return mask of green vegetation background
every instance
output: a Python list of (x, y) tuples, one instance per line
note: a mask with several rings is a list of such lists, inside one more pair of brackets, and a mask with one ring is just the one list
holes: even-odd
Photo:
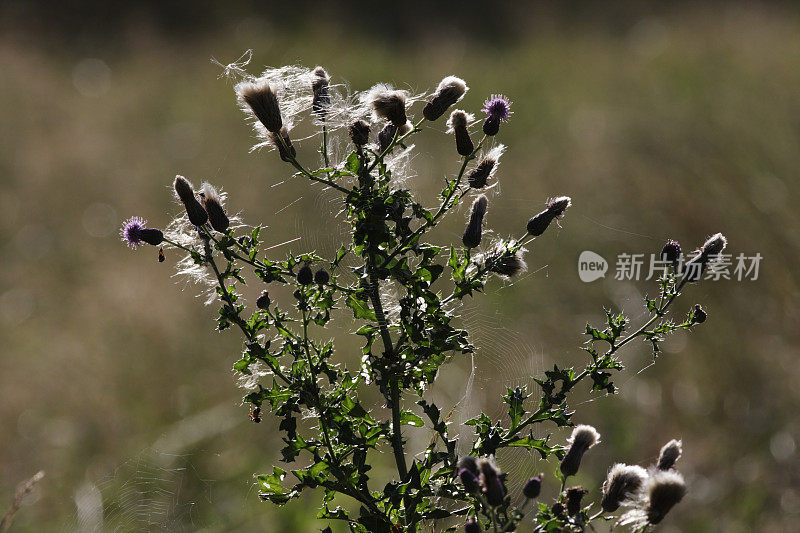
[[(332, 6), (301, 2), (302, 11), (286, 18), (261, 10), (208, 8), (159, 19), (144, 7), (118, 16), (112, 8), (53, 27), (43, 12), (20, 3), (7, 4), (0, 35), (0, 364), (0, 512), (11, 499), (16, 484), (42, 468), (48, 475), (16, 517), (17, 531), (105, 530), (315, 531), (313, 496), (277, 512), (258, 500), (250, 474), (268, 469), (280, 457), (275, 421), (251, 424), (230, 370), (241, 346), (236, 334), (213, 332), (215, 308), (202, 306), (194, 288), (172, 279), (174, 252), (160, 265), (152, 248), (131, 252), (117, 240), (118, 222), (132, 215), (144, 215), (154, 226), (164, 226), (177, 211), (168, 186), (176, 173), (225, 187), (230, 209), (271, 227), (261, 234), (274, 243), (301, 236), (300, 247), (332, 251), (342, 229), (329, 195), (290, 176), (273, 152), (247, 154), (253, 140), (235, 104), (233, 92), (209, 57), (231, 62), (249, 47), (256, 51), (251, 69), (290, 63), (325, 66), (336, 81), (361, 90), (380, 80), (420, 90), (433, 88), (447, 73), (465, 77), (471, 89), (463, 106), (476, 112), (486, 94), (499, 91), (513, 98), (515, 115), (499, 137), (509, 148), (498, 174), (502, 195), (493, 199), (487, 224), (500, 235), (516, 234), (549, 195), (570, 194), (574, 204), (561, 228), (539, 240), (527, 257), (531, 273), (520, 282), (477, 299), (467, 315), (479, 342), (472, 400), (496, 411), (502, 386), (527, 381), (549, 364), (579, 364), (584, 322), (601, 320), (603, 306), (621, 307), (641, 318), (640, 295), (657, 291), (653, 282), (615, 281), (613, 260), (618, 253), (655, 253), (668, 237), (690, 249), (716, 230), (726, 234), (730, 252), (763, 255), (759, 280), (707, 282), (687, 289), (675, 312), (703, 302), (710, 320), (689, 337), (674, 338), (653, 368), (645, 345), (627, 350), (622, 395), (582, 404), (575, 421), (597, 425), (604, 443), (589, 454), (579, 481), (596, 494), (606, 469), (614, 461), (649, 463), (669, 437), (683, 438), (690, 493), (661, 531), (790, 531), (800, 517), (799, 415), (798, 310), (800, 123), (800, 16), (788, 6), (713, 4), (629, 13), (551, 11), (467, 3), (456, 15), (440, 8), (429, 19), (424, 9), (349, 19)], [(412, 189), (432, 202), (444, 175), (457, 165), (454, 147), (439, 122), (419, 136)], [(587, 285), (578, 280), (576, 262), (580, 251), (593, 250), (612, 261), (608, 278)], [(471, 361), (455, 360), (437, 397), (449, 406), (463, 396)], [(554, 471), (531, 456), (504, 459), (518, 480), (535, 470)], [(456, 241), (464, 221), (457, 213), (436, 236), (440, 243)], [(300, 159), (313, 159), (316, 140), (298, 143)]]

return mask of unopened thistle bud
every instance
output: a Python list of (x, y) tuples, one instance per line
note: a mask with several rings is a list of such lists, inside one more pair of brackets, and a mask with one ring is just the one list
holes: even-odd
[(330, 279), (329, 273), (325, 269), (320, 269), (315, 273), (314, 278), (314, 282), (320, 285), (324, 285), (328, 283)]
[(580, 425), (575, 427), (568, 441), (570, 447), (561, 462), (560, 467), (561, 472), (566, 476), (573, 476), (578, 472), (582, 458), (585, 452), (599, 442), (601, 436), (594, 427), (587, 425)]
[(472, 248), (479, 246), (482, 238), (482, 229), (483, 219), (487, 210), (488, 204), (488, 200), (485, 195), (481, 195), (473, 203), (469, 221), (462, 237), (462, 241), (465, 247)]
[(296, 151), (291, 142), (287, 129), (284, 126), (279, 133), (275, 133), (269, 132), (269, 138), (272, 144), (278, 149), (281, 160), (288, 162), (292, 161), (296, 156)]
[(469, 114), (462, 110), (454, 110), (451, 114), (448, 120), (448, 130), (454, 133), (457, 151), (462, 156), (468, 156), (472, 154), (474, 150), (474, 144), (469, 134), (468, 127), (469, 122), (474, 119)]
[(446, 111), (450, 107), (459, 101), (464, 95), (468, 89), (464, 80), (454, 76), (448, 76), (441, 81), (436, 91), (431, 97), (423, 109), (423, 115), (427, 121), (434, 121), (441, 117)]
[(563, 504), (560, 502), (556, 502), (551, 506), (551, 510), (554, 516), (558, 518), (563, 518), (565, 512), (565, 508)]
[(656, 468), (663, 471), (672, 469), (677, 461), (682, 456), (682, 441), (674, 439), (664, 445), (660, 451), (659, 457)]
[(280, 109), (276, 93), (266, 80), (262, 80), (255, 82), (242, 82), (236, 86), (236, 91), (241, 101), (251, 110), (253, 114), (264, 126), (269, 132), (276, 133), (280, 132), (283, 125)]
[(677, 266), (680, 260), (681, 254), (681, 248), (679, 242), (672, 240), (668, 240), (662, 249), (661, 254), (661, 260), (670, 263), (674, 266)]
[(350, 125), (348, 129), (349, 136), (354, 144), (359, 147), (367, 144), (369, 141), (370, 126), (363, 120), (358, 120)]
[(693, 310), (691, 321), (696, 324), (702, 323), (706, 321), (707, 317), (707, 312), (699, 305), (701, 304), (696, 304)]
[(464, 533), (480, 533), (482, 530), (481, 526), (477, 522), (473, 517), (472, 519), (465, 523), (464, 528)]
[(208, 216), (209, 221), (213, 229), (221, 233), (225, 233), (229, 226), (230, 222), (221, 204), (220, 198), (215, 188), (209, 184), (204, 183), (200, 195), (202, 204)]
[(634, 499), (637, 497), (647, 478), (647, 471), (642, 467), (635, 465), (627, 465), (619, 463), (614, 465), (609, 472), (602, 489), (603, 495), (601, 506), (604, 511), (610, 513), (616, 511), (623, 502)]
[(569, 516), (574, 516), (580, 513), (582, 498), (589, 492), (580, 486), (568, 488), (566, 492), (567, 512)]
[(312, 111), (321, 118), (324, 118), (330, 105), (329, 85), (330, 80), (326, 71), (321, 66), (317, 66), (313, 72), (314, 76), (312, 83)]
[(297, 276), (297, 280), (299, 284), (304, 285), (308, 285), (312, 283), (314, 276), (312, 271), (309, 265), (305, 264), (298, 270)]
[(513, 112), (509, 109), (512, 103), (505, 95), (493, 94), (485, 101), (482, 111), (487, 114), (486, 118), (483, 125), (483, 131), (488, 136), (493, 136), (499, 133), (500, 122), (507, 122), (510, 116)]
[(163, 242), (164, 238), (162, 230), (151, 228), (145, 228), (141, 230), (141, 240), (146, 243), (154, 246), (158, 246)]
[(484, 486), (484, 492), (488, 505), (495, 507), (502, 504), (506, 494), (506, 490), (502, 481), (499, 477), (495, 477), (488, 480)]
[(203, 207), (197, 199), (194, 193), (192, 186), (188, 180), (182, 176), (178, 175), (175, 180), (174, 185), (175, 190), (179, 198), (185, 207), (189, 221), (196, 226), (201, 226), (208, 221), (208, 215)]
[(368, 101), (376, 116), (386, 119), (398, 127), (404, 126), (407, 122), (406, 105), (407, 95), (405, 91), (395, 90), (387, 85), (379, 84), (372, 88), (368, 94)]
[(477, 476), (473, 472), (466, 468), (461, 468), (463, 469), (459, 470), (458, 476), (466, 491), (473, 494), (478, 492), (480, 488), (479, 480)]
[(271, 302), (268, 291), (264, 291), (256, 300), (256, 304), (258, 308), (264, 310), (268, 309)]
[(562, 196), (547, 200), (546, 209), (529, 219), (526, 228), (529, 234), (535, 237), (542, 235), (553, 220), (563, 217), (565, 212), (571, 205), (571, 199), (566, 196)]
[(541, 492), (542, 482), (544, 474), (540, 474), (537, 476), (531, 477), (525, 484), (523, 487), (523, 494), (526, 498), (531, 499), (537, 498)]
[(676, 504), (680, 502), (685, 495), (687, 490), (683, 476), (674, 470), (657, 472), (648, 479), (646, 487), (647, 504), (646, 509), (647, 519), (649, 524), (657, 524), (661, 522), (666, 515)]

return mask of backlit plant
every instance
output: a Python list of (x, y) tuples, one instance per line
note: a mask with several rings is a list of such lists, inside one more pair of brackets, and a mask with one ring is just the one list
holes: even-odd
[[(448, 413), (425, 396), (443, 364), (476, 350), (457, 318), (460, 301), (480, 294), (496, 278), (511, 278), (525, 270), (525, 249), (563, 218), (572, 201), (564, 195), (547, 200), (541, 212), (520, 223), (520, 237), (496, 238), (484, 233), (484, 218), (491, 205), (484, 192), (493, 186), (505, 146), (494, 141), (503, 123), (512, 118), (510, 99), (494, 94), (484, 102), (482, 122), (464, 110), (451, 110), (469, 91), (463, 79), (448, 75), (431, 95), (414, 95), (382, 83), (362, 93), (344, 94), (321, 68), (282, 67), (251, 77), (238, 65), (229, 65), (227, 73), (240, 77), (235, 94), (262, 141), (257, 147), (271, 147), (300, 179), (337, 191), (352, 237), (330, 258), (310, 250), (281, 257), (275, 248), (262, 246), (261, 226), (247, 226), (225, 211), (226, 196), (207, 183), (198, 190), (181, 175), (174, 180), (175, 195), (185, 209), (164, 231), (147, 227), (143, 219), (133, 217), (124, 223), (122, 237), (133, 248), (143, 243), (180, 250), (179, 272), (213, 287), (212, 299), (220, 302), (217, 329), (237, 328), (244, 337), (243, 352), (232, 365), (249, 391), (244, 399), (254, 423), (269, 413), (278, 418), (284, 444), (278, 466), (256, 478), (261, 498), (281, 506), (312, 488), (323, 492), (318, 518), (324, 522), (343, 521), (354, 532), (386, 532), (426, 530), (513, 531), (525, 524), (537, 531), (582, 531), (594, 520), (612, 520), (640, 531), (660, 522), (687, 490), (682, 477), (673, 468), (681, 452), (681, 442), (668, 442), (654, 467), (614, 464), (601, 490), (567, 486), (588, 450), (600, 442), (600, 434), (592, 426), (578, 425), (565, 445), (550, 442), (549, 430), (574, 424), (569, 398), (579, 385), (600, 393), (615, 393), (614, 374), (623, 368), (619, 350), (638, 338), (652, 345), (654, 359), (665, 336), (679, 329), (689, 330), (707, 317), (698, 304), (679, 320), (667, 314), (686, 283), (696, 281), (726, 245), (724, 236), (716, 233), (684, 264), (679, 245), (671, 240), (662, 251), (664, 267), (657, 298), (644, 300), (649, 317), (637, 327), (623, 314), (608, 310), (602, 327), (586, 326), (588, 363), (582, 368), (554, 366), (536, 379), (536, 392), (520, 387), (506, 391), (507, 418), (495, 421), (484, 413), (466, 422), (474, 429), (469, 455), (459, 457)], [(412, 149), (408, 140), (446, 114), (459, 162), (431, 208), (402, 185)], [(522, 448), (560, 461), (554, 473), (562, 488), (553, 502), (536, 502), (546, 478), (541, 474), (516, 487), (498, 467), (494, 456), (504, 448)], [(354, 334), (363, 338), (362, 363), (355, 368), (345, 366), (333, 342), (320, 340), (336, 309), (349, 308), (357, 324)], [(428, 233), (464, 201), (472, 204), (461, 242), (434, 244)], [(318, 169), (299, 157), (291, 133), (296, 121), (310, 117), (319, 134)], [(377, 487), (370, 473), (379, 455), (389, 452), (397, 474), (389, 482)], [(410, 450), (403, 434), (403, 426), (425, 427), (431, 432), (426, 448)], [(247, 305), (236, 287), (247, 281), (262, 286), (253, 305)], [(374, 386), (385, 402), (366, 406), (358, 391)], [(333, 136), (346, 139), (351, 148), (338, 160), (330, 149)], [(289, 286), (291, 298), (280, 302), (270, 297), (270, 288)], [(419, 120), (408, 119), (417, 102), (424, 103)]]

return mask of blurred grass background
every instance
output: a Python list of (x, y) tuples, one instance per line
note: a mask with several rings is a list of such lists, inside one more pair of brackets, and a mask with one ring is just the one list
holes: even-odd
[[(0, 254), (0, 391), (0, 512), (18, 483), (42, 468), (48, 475), (15, 518), (16, 531), (107, 530), (316, 531), (314, 496), (277, 511), (257, 498), (250, 474), (268, 470), (279, 458), (276, 424), (268, 417), (258, 426), (249, 423), (230, 370), (241, 346), (236, 334), (212, 332), (215, 308), (201, 306), (194, 289), (175, 283), (170, 263), (158, 264), (152, 248), (131, 252), (116, 237), (120, 220), (138, 214), (163, 227), (177, 211), (168, 187), (176, 172), (223, 186), (248, 223), (265, 222), (270, 243), (300, 236), (302, 245), (326, 251), (338, 238), (327, 195), (297, 179), (273, 188), (290, 174), (273, 153), (247, 154), (253, 139), (235, 104), (232, 89), (208, 58), (232, 61), (248, 48), (256, 50), (251, 70), (288, 63), (323, 64), (336, 80), (360, 91), (381, 80), (424, 91), (450, 73), (464, 77), (472, 88), (463, 105), (476, 112), (488, 92), (503, 92), (514, 100), (514, 117), (499, 137), (509, 148), (498, 175), (503, 194), (492, 201), (489, 226), (500, 235), (516, 234), (549, 195), (568, 194), (574, 203), (561, 229), (545, 235), (527, 255), (532, 276), (478, 298), (466, 319), (478, 337), (476, 397), (497, 413), (501, 388), (553, 364), (581, 364), (584, 322), (600, 322), (604, 305), (642, 317), (641, 295), (657, 291), (653, 282), (578, 281), (578, 253), (590, 249), (611, 260), (619, 253), (656, 253), (668, 237), (691, 249), (716, 230), (728, 235), (730, 252), (763, 255), (759, 280), (706, 282), (689, 288), (674, 309), (682, 313), (699, 301), (709, 312), (709, 321), (690, 336), (671, 338), (656, 365), (637, 375), (650, 361), (646, 345), (627, 350), (622, 394), (580, 405), (576, 421), (595, 424), (604, 436), (577, 480), (596, 493), (606, 469), (614, 461), (649, 463), (669, 437), (683, 438), (690, 493), (669, 518), (662, 531), (791, 531), (800, 516), (798, 309), (800, 122), (800, 14), (791, 4), (675, 3), (658, 5), (568, 3), (535, 7), (467, 2), (454, 9), (414, 2), (382, 9), (306, 1), (280, 7), (235, 2), (224, 8), (208, 3), (79, 3), (68, 8), (35, 2), (5, 2), (0, 9)], [(450, 141), (439, 122), (419, 136), (413, 189), (432, 203), (443, 176), (458, 164)], [(458, 360), (449, 367), (447, 384), (435, 394), (454, 401), (462, 396), (470, 361)], [(455, 214), (437, 236), (441, 243), (457, 240), (464, 218)], [(520, 473), (554, 470), (536, 459), (506, 459)], [(300, 156), (312, 160), (316, 142), (300, 143)]]

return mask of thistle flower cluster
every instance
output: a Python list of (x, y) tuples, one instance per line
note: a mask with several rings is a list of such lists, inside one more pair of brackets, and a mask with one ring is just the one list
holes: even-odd
[[(247, 417), (259, 423), (269, 410), (280, 420), (283, 462), (305, 464), (291, 472), (296, 482), (290, 486), (286, 471), (276, 467), (257, 477), (261, 499), (282, 505), (317, 487), (326, 488), (318, 516), (325, 521), (343, 520), (355, 532), (415, 531), (439, 519), (466, 520), (465, 531), (514, 531), (530, 501), (542, 498), (543, 473), (518, 486), (499, 468), (495, 458), (503, 448), (534, 450), (544, 458), (561, 457), (554, 476), (563, 483), (554, 503), (534, 506), (536, 527), (541, 531), (582, 530), (591, 520), (584, 501), (592, 492), (581, 486), (566, 487), (567, 479), (577, 474), (587, 453), (600, 442), (600, 434), (590, 425), (576, 425), (564, 447), (533, 436), (546, 422), (561, 427), (573, 425), (568, 393), (588, 381), (592, 391), (616, 392), (611, 373), (623, 368), (616, 352), (635, 338), (645, 338), (656, 348), (668, 333), (705, 322), (707, 313), (697, 304), (682, 324), (664, 318), (689, 276), (679, 279), (680, 246), (671, 241), (661, 255), (676, 266), (661, 282), (660, 302), (646, 301), (651, 319), (631, 333), (627, 317), (607, 312), (607, 326), (600, 330), (587, 325), (589, 362), (581, 372), (555, 365), (536, 380), (541, 395), (532, 403), (526, 387), (510, 388), (501, 400), (508, 406), (508, 423), (495, 421), (483, 413), (466, 423), (475, 431), (470, 455), (458, 458), (455, 437), (441, 408), (424, 396), (447, 360), (477, 351), (455, 313), (464, 298), (484, 291), (494, 275), (508, 280), (526, 271), (525, 250), (571, 207), (569, 196), (553, 197), (528, 221), (520, 238), (491, 237), (486, 225), (490, 190), (496, 193), (500, 160), (507, 148), (493, 139), (512, 115), (510, 99), (494, 93), (484, 102), (482, 136), (470, 131), (477, 124), (473, 115), (454, 106), (466, 107), (467, 82), (447, 75), (430, 95), (416, 95), (381, 82), (362, 92), (348, 95), (324, 68), (280, 67), (253, 77), (245, 72), (246, 62), (227, 66), (226, 72), (239, 78), (235, 88), (236, 99), (262, 141), (255, 147), (270, 146), (297, 176), (341, 194), (341, 215), (350, 226), (351, 237), (333, 258), (294, 250), (292, 241), (283, 242), (282, 258), (274, 246), (262, 247), (259, 225), (246, 228), (226, 210), (226, 193), (205, 182), (199, 189), (181, 175), (172, 182), (181, 211), (162, 233), (137, 216), (124, 222), (120, 236), (132, 249), (143, 243), (175, 249), (184, 254), (177, 262), (179, 273), (212, 286), (211, 299), (221, 304), (216, 318), (218, 330), (238, 328), (244, 338), (243, 351), (232, 366), (246, 392)], [(681, 453), (681, 442), (672, 441), (663, 447), (657, 464), (647, 470), (634, 465), (614, 464), (603, 488), (602, 513), (628, 508), (620, 522), (649, 525), (659, 523), (685, 492), (684, 480), (673, 468)], [(458, 165), (448, 177), (432, 208), (406, 188), (414, 146), (407, 140), (449, 112), (448, 135), (454, 136)], [(335, 343), (324, 334), (337, 309), (350, 310), (364, 343), (359, 368), (348, 368), (336, 358)], [(461, 242), (434, 244), (428, 233), (467, 199), (472, 201)], [(390, 449), (397, 473), (380, 491), (369, 485), (371, 462)], [(304, 139), (291, 141), (292, 128), (309, 117), (323, 142), (314, 157)], [(691, 261), (704, 268), (725, 248), (725, 238), (718, 233), (707, 240)], [(428, 427), (433, 437), (426, 448), (414, 451), (402, 432), (407, 425)], [(245, 280), (259, 287), (255, 301), (248, 305), (238, 288)], [(350, 499), (359, 510), (357, 518), (347, 507), (328, 508), (335, 496)], [(513, 509), (515, 491), (521, 491), (524, 505)], [(443, 499), (470, 504), (454, 510)], [(380, 394), (383, 400), (369, 407), (366, 399)], [(348, 146), (346, 154), (334, 153), (330, 146)], [(315, 157), (320, 166), (312, 171), (306, 161)], [(374, 395), (361, 395), (366, 387), (374, 387)], [(415, 105), (424, 101), (419, 120)], [(609, 344), (603, 354), (595, 343)], [(413, 393), (416, 404), (403, 400)]]

